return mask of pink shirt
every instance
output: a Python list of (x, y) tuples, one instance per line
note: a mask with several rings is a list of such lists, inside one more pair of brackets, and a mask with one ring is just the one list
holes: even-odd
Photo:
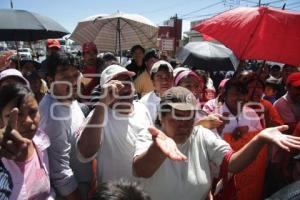
[(33, 139), (34, 145), (36, 150), (30, 159), (29, 159), (24, 162), (17, 162), (3, 158), (2, 159), (3, 164), (10, 173), (12, 177), (13, 187), (12, 193), (9, 200), (33, 200), (37, 199), (50, 200), (55, 200), (55, 194), (51, 188), (50, 183), (49, 174), (48, 169), (49, 171), (47, 149), (50, 143), (46, 135), (39, 130)]

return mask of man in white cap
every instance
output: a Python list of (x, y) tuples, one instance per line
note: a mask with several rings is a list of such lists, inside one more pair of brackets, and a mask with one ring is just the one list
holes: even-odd
[(151, 126), (151, 118), (145, 106), (141, 103), (133, 101), (134, 94), (134, 90), (132, 82), (132, 78), (135, 74), (118, 65), (111, 65), (102, 72), (100, 82), (102, 93), (98, 102), (93, 110), (88, 117), (88, 121), (77, 141), (77, 154), (79, 161), (86, 162), (90, 161), (96, 157), (98, 166), (97, 167), (98, 181), (101, 182), (112, 180), (118, 180), (121, 178), (133, 180), (131, 164), (134, 151), (134, 146), (136, 134), (146, 127)]

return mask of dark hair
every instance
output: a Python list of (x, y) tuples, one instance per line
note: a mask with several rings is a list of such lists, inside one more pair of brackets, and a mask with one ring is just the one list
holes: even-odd
[(168, 71), (169, 73), (173, 73), (171, 72), (169, 72), (169, 68), (167, 65), (163, 64), (162, 63), (159, 67), (157, 72), (153, 73), (152, 73), (150, 78), (152, 79), (150, 80), (154, 80), (154, 77), (158, 71)]
[(26, 86), (22, 84), (18, 83), (16, 84), (11, 84), (3, 86), (0, 90), (0, 113), (2, 114), (4, 108), (11, 102), (12, 102), (15, 107), (20, 108), (21, 104), (23, 103), (24, 99), (26, 96), (30, 96), (34, 97), (34, 93)]
[(265, 82), (259, 78), (257, 77), (259, 77), (257, 73), (256, 72), (244, 71), (242, 72), (234, 78), (236, 79), (236, 80), (241, 82), (241, 83), (246, 85), (246, 86), (253, 82), (258, 82), (256, 83), (263, 85), (261, 86), (265, 87)]
[(37, 71), (35, 70), (32, 71), (24, 76), (30, 83), (31, 81), (41, 79), (41, 78)]
[(208, 74), (203, 70), (195, 69), (191, 70), (194, 71), (198, 76), (204, 80), (204, 84), (206, 87), (206, 85), (208, 81)]
[(248, 90), (247, 89), (246, 84), (241, 81), (235, 79), (231, 79), (229, 80), (225, 83), (224, 92), (224, 96), (227, 96), (228, 93), (231, 88), (235, 88), (242, 94), (247, 94)]
[(281, 69), (282, 68), (278, 65), (273, 65), (272, 67), (271, 65), (271, 70), (280, 71)]
[[(58, 71), (63, 71), (67, 70), (71, 67), (74, 67), (78, 69), (80, 68), (80, 62), (78, 58), (76, 58), (70, 54), (60, 52), (56, 54), (54, 54), (49, 56), (47, 63), (47, 66), (48, 70), (47, 76), (54, 77)], [(59, 68), (61, 69), (58, 69)]]
[(117, 182), (110, 182), (102, 183), (98, 186), (97, 191), (90, 200), (151, 200), (150, 196), (144, 192), (142, 188), (136, 183), (123, 180), (121, 180)]
[(130, 51), (132, 55), (137, 49), (140, 49), (144, 54), (145, 50), (141, 45), (134, 45), (131, 49)]
[(116, 57), (113, 53), (109, 52), (105, 52), (107, 53), (104, 53), (102, 58), (105, 62), (108, 61), (113, 61), (111, 60), (115, 61), (118, 61)]

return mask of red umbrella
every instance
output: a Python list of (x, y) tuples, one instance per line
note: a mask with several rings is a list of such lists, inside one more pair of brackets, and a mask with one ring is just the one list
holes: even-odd
[(251, 59), (266, 60), (284, 63), (296, 66), (300, 66), (300, 12), (293, 12), (266, 7), (248, 7), (246, 8), (240, 7), (215, 16), (196, 25), (193, 29), (200, 32), (208, 35), (220, 41), (233, 51), (238, 58), (242, 60), (247, 59)]

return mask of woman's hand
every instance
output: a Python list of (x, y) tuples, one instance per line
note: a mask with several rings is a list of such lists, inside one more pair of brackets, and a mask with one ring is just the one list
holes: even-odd
[(212, 129), (220, 127), (223, 123), (222, 116), (218, 114), (212, 114), (207, 116), (206, 116), (199, 120), (196, 124), (197, 125), (201, 125), (206, 128), (208, 129)]
[(265, 129), (259, 133), (259, 137), (261, 137), (264, 141), (273, 143), (285, 150), (289, 152), (290, 152), (291, 148), (300, 149), (300, 137), (293, 136), (280, 133), (288, 130), (289, 127), (286, 125), (281, 125), (283, 126), (272, 127), (274, 128), (269, 128)]
[(21, 135), (17, 130), (17, 126), (19, 110), (17, 108), (13, 108), (10, 114), (9, 119), (5, 128), (0, 131), (0, 158), (3, 157), (14, 160), (20, 156), (22, 152), (26, 150), (27, 146), (31, 143), (31, 141), (21, 136)]

